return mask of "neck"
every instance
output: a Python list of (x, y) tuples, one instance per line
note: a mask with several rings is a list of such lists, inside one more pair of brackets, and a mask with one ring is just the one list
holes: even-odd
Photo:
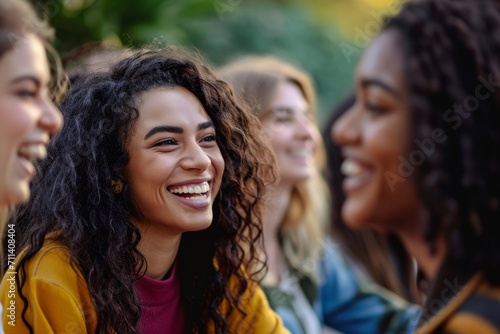
[(262, 213), (263, 229), (264, 251), (266, 252), (267, 258), (268, 273), (279, 282), (281, 276), (281, 272), (286, 269), (286, 265), (279, 241), (279, 232), (284, 218), (290, 203), (291, 193), (292, 188), (284, 186), (277, 185), (269, 190), (266, 195), (266, 198)]
[(399, 236), (409, 253), (414, 256), (421, 270), (427, 279), (432, 280), (436, 277), (447, 253), (447, 246), (443, 235), (441, 234), (435, 239), (434, 244), (435, 252), (431, 252), (430, 246), (428, 242), (424, 240), (420, 231), (413, 233), (399, 233)]
[(171, 234), (153, 227), (154, 226), (141, 224), (136, 226), (138, 226), (141, 233), (141, 240), (138, 245), (138, 249), (144, 256), (147, 262), (147, 270), (145, 275), (151, 278), (160, 280), (165, 279), (174, 262), (177, 255), (180, 244), (182, 234)]
[(290, 202), (292, 189), (289, 187), (277, 185), (268, 190), (262, 212), (263, 228), (263, 233), (266, 238), (277, 238), (281, 224), (286, 214)]

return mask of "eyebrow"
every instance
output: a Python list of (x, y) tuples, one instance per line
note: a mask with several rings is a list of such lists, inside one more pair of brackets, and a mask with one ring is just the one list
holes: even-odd
[(284, 106), (280, 106), (272, 109), (274, 110), (272, 111), (277, 112), (284, 112), (290, 114), (294, 113), (293, 112), (292, 108)]
[(370, 79), (364, 79), (361, 81), (361, 85), (363, 88), (367, 88), (371, 86), (377, 86), (381, 88), (392, 95), (396, 97), (399, 97), (399, 93), (392, 87), (383, 81), (378, 79), (372, 78), (368, 78)]
[[(163, 126), (157, 126), (152, 129), (144, 136), (144, 140), (145, 140), (158, 133), (165, 132), (181, 134), (185, 131), (182, 127), (166, 125), (161, 125)], [(209, 121), (198, 124), (198, 130), (202, 130), (206, 129), (210, 127), (214, 127), (214, 123), (212, 121)]]
[[(273, 112), (277, 113), (281, 112), (289, 114), (294, 114), (295, 112), (293, 108), (287, 106), (283, 106), (281, 107), (277, 107), (272, 109)], [(305, 108), (307, 109), (301, 110), (304, 112), (309, 113), (310, 111), (309, 107)]]
[(26, 74), (28, 75), (22, 75), (14, 78), (11, 82), (11, 84), (15, 84), (19, 82), (21, 82), (27, 80), (34, 82), (37, 87), (40, 87), (41, 85), (41, 81), (36, 77), (32, 75)]

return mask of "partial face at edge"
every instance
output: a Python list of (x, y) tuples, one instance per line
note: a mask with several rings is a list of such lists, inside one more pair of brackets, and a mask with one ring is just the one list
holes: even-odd
[(210, 118), (197, 98), (189, 91), (181, 87), (168, 88), (162, 87), (145, 92), (138, 98), (139, 116), (135, 126), (135, 131), (130, 139), (129, 148), (129, 162), (125, 169), (125, 174), (133, 202), (140, 212), (137, 219), (146, 221), (154, 229), (174, 234), (205, 229), (213, 222), (212, 205), (220, 188), (224, 169), (224, 161), (216, 140), (216, 130)]
[(46, 149), (51, 135), (58, 131), (62, 125), (62, 115), (50, 100), (48, 88), (50, 74), (44, 46), (40, 40), (33, 35), (29, 35), (17, 42), (15, 46), (0, 58), (0, 122), (0, 206), (18, 204), (27, 200), (30, 194), (29, 183), (35, 173), (34, 162), (46, 156)]
[(398, 169), (400, 165), (400, 157), (406, 158), (410, 144), (410, 118), (405, 77), (403, 54), (398, 46), (398, 34), (394, 31), (385, 31), (372, 42), (365, 52), (357, 68), (356, 81), (356, 104), (337, 121), (332, 130), (333, 140), (342, 147), (345, 160), (342, 166), (342, 171), (345, 175), (343, 187), (347, 197), (342, 209), (342, 217), (351, 227), (371, 226), (385, 231), (390, 230), (396, 231), (413, 227), (407, 226), (415, 223), (419, 208), (419, 202), (417, 198), (414, 183), (411, 177), (404, 178), (404, 182), (394, 182), (394, 177), (401, 177)]
[(306, 179), (312, 175), (314, 166), (314, 152), (317, 146), (317, 140), (319, 140), (319, 133), (311, 119), (313, 116), (301, 90), (297, 85), (291, 82), (283, 82), (278, 87), (270, 106), (271, 112), (265, 116), (261, 121), (264, 133), (268, 139), (275, 154), (279, 170), (280, 182), (290, 185), (293, 185)]

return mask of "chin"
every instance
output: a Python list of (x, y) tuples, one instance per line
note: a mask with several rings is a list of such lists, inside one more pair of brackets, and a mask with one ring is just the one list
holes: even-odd
[(204, 230), (210, 227), (212, 223), (212, 217), (209, 218), (196, 220), (197, 219), (193, 219), (189, 224), (189, 230), (192, 231), (199, 231)]
[(17, 205), (21, 204), (25, 202), (29, 199), (30, 193), (29, 189), (17, 189), (13, 191), (12, 190), (5, 194), (0, 198), (0, 203), (3, 205)]
[(356, 230), (365, 228), (369, 226), (369, 216), (365, 215), (366, 211), (361, 208), (353, 203), (349, 203), (347, 199), (342, 208), (341, 213), (342, 218), (347, 226), (352, 229)]

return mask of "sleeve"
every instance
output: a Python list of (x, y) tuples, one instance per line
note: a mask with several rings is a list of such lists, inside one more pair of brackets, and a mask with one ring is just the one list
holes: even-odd
[[(234, 333), (259, 334), (289, 334), (288, 330), (284, 328), (281, 320), (279, 317), (270, 307), (264, 293), (260, 287), (254, 284), (252, 284), (247, 290), (242, 297), (242, 304), (247, 315), (241, 319), (241, 313), (237, 312), (232, 312), (230, 317), (234, 319), (229, 319), (230, 327), (229, 332)], [(241, 320), (235, 319), (238, 316)]]
[[(87, 323), (84, 309), (74, 296), (65, 289), (51, 283), (37, 279), (30, 279), (23, 291), (29, 302), (29, 307), (26, 317), (33, 329), (34, 333), (63, 333), (82, 334), (91, 332)], [(8, 303), (14, 302), (14, 308), (8, 309), (11, 305), (7, 306), (4, 300), (4, 314), (3, 321), (4, 329), (6, 334), (12, 333), (13, 334), (30, 333), (22, 319), (23, 303), (17, 292), (15, 298)], [(9, 317), (10, 314), (14, 315)]]
[(411, 333), (414, 327), (420, 311), (420, 307), (412, 306), (400, 297), (358, 275), (352, 266), (341, 256), (340, 251), (333, 243), (327, 243), (324, 257), (321, 261), (322, 279), (320, 290), (321, 317), (325, 325), (339, 331), (352, 334), (378, 333), (391, 334)]
[(449, 320), (446, 324), (443, 329), (443, 334), (474, 334), (478, 333), (485, 334), (499, 334), (500, 330), (494, 323), (490, 322), (483, 318), (472, 313), (460, 313)]

